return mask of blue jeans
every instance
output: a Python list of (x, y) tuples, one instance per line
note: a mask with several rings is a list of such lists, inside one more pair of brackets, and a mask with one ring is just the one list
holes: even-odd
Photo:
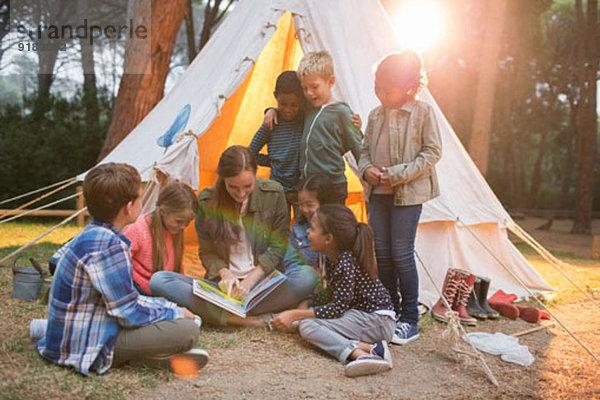
[[(230, 314), (219, 307), (208, 302), (193, 294), (192, 284), (194, 278), (170, 271), (161, 271), (154, 273), (150, 281), (150, 289), (154, 296), (163, 297), (189, 310), (198, 315), (204, 320), (214, 325), (222, 326), (227, 325)], [(318, 276), (314, 268), (307, 266), (296, 266), (287, 270), (285, 274), (287, 278), (284, 282), (250, 311), (248, 315), (257, 315), (272, 312), (279, 312), (296, 306), (300, 302), (310, 297), (318, 281)]]
[[(374, 232), (375, 250), (380, 280), (389, 292), (397, 315), (400, 321), (414, 324), (418, 322), (418, 306), (419, 284), (417, 268), (414, 253), (415, 240), (418, 223), (423, 205), (403, 206), (394, 206), (394, 195), (381, 195), (373, 194), (370, 199), (369, 222)], [(401, 302), (398, 294), (400, 290)]]

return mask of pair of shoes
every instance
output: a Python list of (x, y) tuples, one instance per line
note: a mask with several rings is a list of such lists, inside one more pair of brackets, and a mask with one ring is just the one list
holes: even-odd
[[(466, 307), (470, 293), (472, 292), (476, 276), (466, 271), (455, 268), (451, 268), (447, 271), (441, 291), (442, 296), (431, 309), (433, 318), (443, 322), (448, 322), (447, 313), (452, 311), (457, 313), (461, 323), (468, 325), (476, 325), (476, 319), (467, 313)], [(451, 311), (446, 305), (447, 303), (451, 308)]]
[(36, 341), (40, 339), (45, 336), (47, 328), (48, 323), (48, 319), (32, 319), (30, 322), (30, 336), (31, 340)]
[(383, 341), (376, 342), (370, 352), (371, 355), (379, 357), (388, 362), (390, 368), (393, 368), (393, 362), (389, 348), (386, 341), (382, 340)]
[(209, 359), (209, 355), (205, 350), (193, 348), (185, 352), (171, 355), (159, 356), (161, 355), (152, 356), (141, 359), (138, 363), (156, 368), (167, 369), (179, 376), (192, 377), (197, 375), (199, 370), (207, 364)]
[(490, 302), (491, 307), (493, 308), (503, 316), (511, 319), (515, 319), (520, 318), (526, 321), (532, 323), (537, 323), (542, 317), (542, 312), (538, 309), (534, 307), (528, 306), (522, 306), (509, 303), (501, 302)]
[[(345, 376), (352, 377), (371, 375), (386, 371), (392, 368), (392, 365), (382, 357), (378, 355), (374, 355), (372, 353), (369, 355), (363, 355), (345, 365)], [(385, 346), (387, 349), (387, 344)]]
[(490, 284), (490, 280), (483, 277), (476, 277), (473, 288), (469, 296), (466, 308), (469, 315), (473, 316), (478, 319), (496, 319), (499, 317), (499, 313), (490, 307), (488, 303), (487, 296)]
[(391, 343), (401, 345), (407, 344), (418, 339), (419, 337), (419, 332), (417, 324), (413, 324), (405, 322), (398, 322), (396, 329), (392, 338)]

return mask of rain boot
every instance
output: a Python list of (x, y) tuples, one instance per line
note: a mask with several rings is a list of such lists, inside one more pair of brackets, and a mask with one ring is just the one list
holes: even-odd
[(476, 293), (479, 305), (487, 314), (487, 318), (492, 319), (499, 319), (499, 313), (490, 307), (487, 300), (488, 290), (489, 292), (490, 281), (488, 278), (478, 277), (480, 283), (477, 289), (474, 289), (475, 294)]
[[(447, 270), (441, 291), (443, 297), (450, 306), (452, 306), (460, 284), (460, 278), (457, 273), (459, 271), (453, 267)], [(446, 307), (441, 297), (432, 308), (431, 312), (434, 319), (444, 322), (449, 322), (445, 314), (451, 310)]]
[(459, 289), (455, 297), (453, 307), (452, 305), (452, 310), (457, 312), (459, 316), (460, 322), (466, 325), (476, 325), (477, 320), (468, 314), (466, 307), (468, 301), (469, 295), (473, 289), (474, 282), (476, 277), (474, 275), (464, 271), (459, 272), (460, 280)]
[(481, 281), (477, 276), (474, 283), (473, 290), (470, 292), (466, 308), (468, 314), (478, 319), (487, 319), (488, 313), (480, 305), (476, 293), (479, 293)]

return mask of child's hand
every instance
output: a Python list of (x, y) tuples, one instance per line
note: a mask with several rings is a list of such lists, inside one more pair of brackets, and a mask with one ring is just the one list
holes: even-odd
[(352, 123), (357, 129), (361, 130), (362, 124), (362, 122), (359, 114), (351, 114), (351, 119)]
[(278, 122), (277, 113), (275, 109), (271, 108), (269, 109), (268, 109), (264, 116), (264, 120), (263, 124), (270, 130), (273, 130), (274, 126), (278, 124)]
[(278, 316), (271, 321), (271, 325), (279, 330), (284, 330), (288, 328), (296, 319), (295, 317), (294, 310), (289, 310), (287, 311), (281, 312)]
[(383, 174), (382, 173), (378, 168), (372, 166), (367, 168), (363, 175), (365, 180), (372, 185), (376, 185), (380, 184), (382, 178), (381, 178)]
[(386, 167), (382, 167), (381, 170), (380, 181), (381, 185), (391, 187), (391, 183), (390, 178), (387, 172), (388, 172)]
[(307, 299), (298, 304), (298, 309), (308, 309), (308, 308), (311, 304), (311, 300), (309, 299)]
[(194, 314), (186, 308), (185, 307), (181, 307), (179, 308), (183, 311), (184, 317), (185, 318), (190, 319), (194, 319), (196, 317), (195, 314)]

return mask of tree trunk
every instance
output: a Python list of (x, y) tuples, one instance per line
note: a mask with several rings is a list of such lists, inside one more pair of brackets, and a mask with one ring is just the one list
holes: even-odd
[(127, 46), (124, 68), (124, 73), (121, 79), (112, 120), (99, 159), (104, 158), (117, 144), (121, 142), (161, 99), (164, 93), (164, 85), (168, 72), (178, 30), (182, 23), (185, 11), (186, 0), (153, 0), (151, 4), (152, 12), (138, 2), (136, 6), (135, 24), (148, 26), (151, 14), (151, 28), (149, 37), (142, 38), (134, 36)]
[(528, 208), (535, 208), (536, 206), (538, 193), (541, 185), (541, 176), (542, 164), (547, 148), (547, 140), (548, 130), (544, 127), (541, 131), (540, 136), (540, 140), (538, 152), (535, 163), (533, 169), (530, 186), (529, 195), (527, 202)]
[(194, 26), (192, 2), (193, 1), (187, 0), (186, 9), (184, 18), (185, 18), (187, 45), (188, 63), (192, 62), (196, 55), (195, 40), (195, 30)]
[[(578, 40), (584, 44), (583, 62), (578, 70), (582, 77), (580, 88), (580, 116), (579, 120), (580, 124), (578, 143), (578, 172), (574, 214), (575, 218), (571, 232), (581, 234), (591, 234), (591, 222), (594, 191), (594, 170), (596, 157), (597, 121), (596, 100), (598, 60), (598, 52), (597, 31), (598, 17), (597, 10), (598, 4), (597, 0), (587, 0), (587, 18), (582, 20), (580, 31), (583, 35)], [(576, 0), (578, 17), (582, 6), (581, 0)]]
[(562, 179), (561, 192), (563, 195), (561, 201), (561, 209), (566, 209), (570, 206), (569, 202), (570, 198), (569, 194), (572, 184), (572, 179), (575, 162), (574, 157), (574, 142), (577, 135), (577, 106), (573, 100), (574, 99), (569, 99), (570, 108), (569, 111), (569, 122), (570, 126), (562, 133), (565, 135), (564, 144), (566, 153), (563, 170), (564, 174)]
[(83, 92), (83, 100), (85, 107), (86, 119), (89, 124), (95, 125), (99, 125), (99, 107), (97, 95), (96, 76), (95, 74), (94, 63), (93, 44), (91, 44), (85, 39), (80, 39), (81, 54), (82, 60), (82, 66), (84, 75)]
[[(83, 90), (83, 101), (85, 106), (86, 118), (88, 124), (98, 126), (99, 124), (99, 107), (97, 93), (96, 78), (94, 64), (94, 54), (93, 41), (91, 44), (88, 40), (80, 38), (79, 42), (81, 50), (81, 60), (84, 77)], [(83, 22), (85, 12), (88, 8), (89, 0), (79, 0), (78, 5), (79, 20)]]
[[(59, 48), (65, 45), (64, 39), (50, 39), (48, 32), (44, 30), (40, 38), (37, 42), (38, 68), (38, 84), (37, 97), (33, 114), (37, 117), (41, 117), (47, 110), (51, 87), (55, 77), (54, 70), (58, 54)], [(38, 23), (43, 25), (47, 21), (43, 21), (42, 16), (42, 11), (46, 11), (48, 20), (55, 24), (60, 26), (65, 20), (65, 16), (74, 11), (74, 4), (64, 0), (62, 0), (58, 3), (50, 3), (41, 6), (36, 11), (40, 13), (36, 19)], [(44, 9), (46, 5), (50, 9)]]
[(469, 153), (482, 174), (485, 176), (487, 172), (489, 147), (491, 132), (491, 123), (494, 105), (495, 82), (498, 68), (497, 63), (500, 50), (507, 4), (507, 0), (496, 0), (488, 4), (487, 19), (489, 26), (485, 34), (475, 102), (475, 108), (469, 145)]
[(204, 20), (201, 35), (199, 47), (199, 52), (204, 47), (210, 38), (213, 29), (219, 22), (224, 16), (234, 1), (235, 0), (230, 0), (224, 9), (224, 10), (219, 13), (220, 3), (221, 5), (221, 0), (214, 0), (214, 2), (211, 6), (211, 0), (208, 0), (204, 12)]

